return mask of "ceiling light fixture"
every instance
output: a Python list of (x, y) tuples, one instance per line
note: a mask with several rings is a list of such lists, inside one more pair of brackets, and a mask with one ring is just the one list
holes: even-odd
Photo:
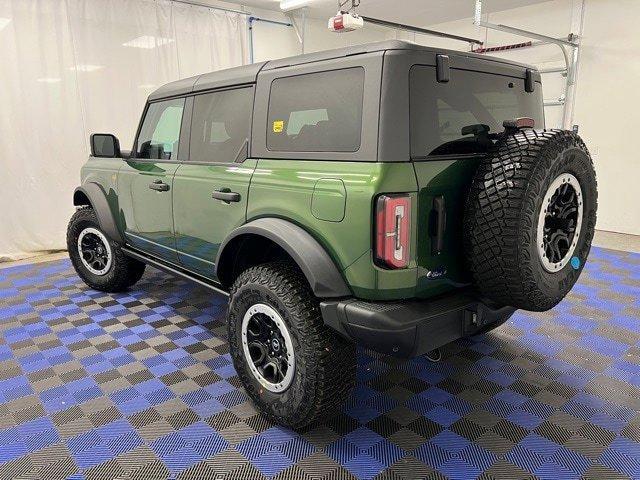
[(91, 72), (102, 69), (105, 67), (101, 65), (83, 64), (79, 64), (69, 68), (73, 71), (84, 72)]
[(313, 0), (280, 0), (280, 9), (285, 12), (298, 9), (309, 6), (313, 3)]
[(147, 35), (143, 35), (127, 42), (122, 44), (123, 46), (130, 47), (146, 49), (151, 49), (174, 42), (174, 39), (170, 38), (158, 37)]
[(56, 83), (61, 82), (61, 78), (57, 77), (44, 77), (36, 79), (37, 82), (44, 83)]
[(0, 30), (1, 30), (8, 25), (11, 21), (11, 19), (9, 18), (0, 17)]

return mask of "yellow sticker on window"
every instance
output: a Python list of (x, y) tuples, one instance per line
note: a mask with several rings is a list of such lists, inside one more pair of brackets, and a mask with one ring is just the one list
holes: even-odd
[(282, 133), (284, 128), (284, 121), (280, 120), (277, 120), (273, 122), (273, 132), (276, 133)]

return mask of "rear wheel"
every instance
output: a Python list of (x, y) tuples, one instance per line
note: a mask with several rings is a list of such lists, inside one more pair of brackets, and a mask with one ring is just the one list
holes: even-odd
[(250, 268), (239, 275), (231, 290), (228, 317), (228, 335), (234, 366), (247, 392), (263, 415), (280, 424), (294, 428), (303, 427), (338, 409), (355, 383), (356, 363), (355, 345), (347, 341), (325, 326), (322, 320), (318, 302), (301, 272), (295, 266), (282, 262), (274, 262)]
[(83, 207), (75, 212), (69, 223), (67, 231), (67, 246), (70, 258), (77, 273), (86, 284), (94, 289), (107, 292), (116, 292), (121, 291), (134, 284), (142, 277), (145, 269), (144, 264), (125, 255), (118, 244), (110, 240), (101, 229), (96, 215), (93, 209), (89, 207)]
[(576, 282), (587, 258), (595, 229), (597, 201), (597, 185), (592, 161), (584, 143), (575, 133), (562, 130), (524, 130), (507, 137), (482, 161), (476, 173), (469, 196), (464, 219), (466, 255), (477, 286), (483, 295), (498, 304), (535, 311), (548, 310), (562, 300)]

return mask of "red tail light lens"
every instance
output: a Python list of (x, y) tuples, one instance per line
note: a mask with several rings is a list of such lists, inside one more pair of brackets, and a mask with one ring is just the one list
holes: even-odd
[(409, 195), (400, 194), (382, 195), (378, 198), (376, 205), (376, 240), (375, 244), (376, 262), (382, 266), (394, 269), (404, 268), (408, 265), (410, 252), (411, 199)]

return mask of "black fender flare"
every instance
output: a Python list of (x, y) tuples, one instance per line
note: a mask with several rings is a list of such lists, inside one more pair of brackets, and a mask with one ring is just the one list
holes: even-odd
[(99, 184), (93, 182), (89, 182), (76, 188), (73, 197), (73, 202), (75, 206), (79, 206), (87, 204), (84, 198), (86, 198), (98, 217), (98, 221), (101, 228), (104, 232), (111, 240), (124, 245), (124, 239), (117, 226), (107, 199), (107, 195)]
[(252, 221), (232, 231), (220, 246), (215, 263), (216, 275), (219, 279), (218, 269), (225, 254), (225, 248), (231, 244), (236, 238), (248, 234), (262, 236), (272, 241), (284, 249), (300, 268), (309, 283), (314, 294), (320, 298), (331, 298), (352, 296), (351, 292), (338, 268), (323, 246), (305, 230), (299, 226), (285, 220), (277, 218), (261, 218)]

